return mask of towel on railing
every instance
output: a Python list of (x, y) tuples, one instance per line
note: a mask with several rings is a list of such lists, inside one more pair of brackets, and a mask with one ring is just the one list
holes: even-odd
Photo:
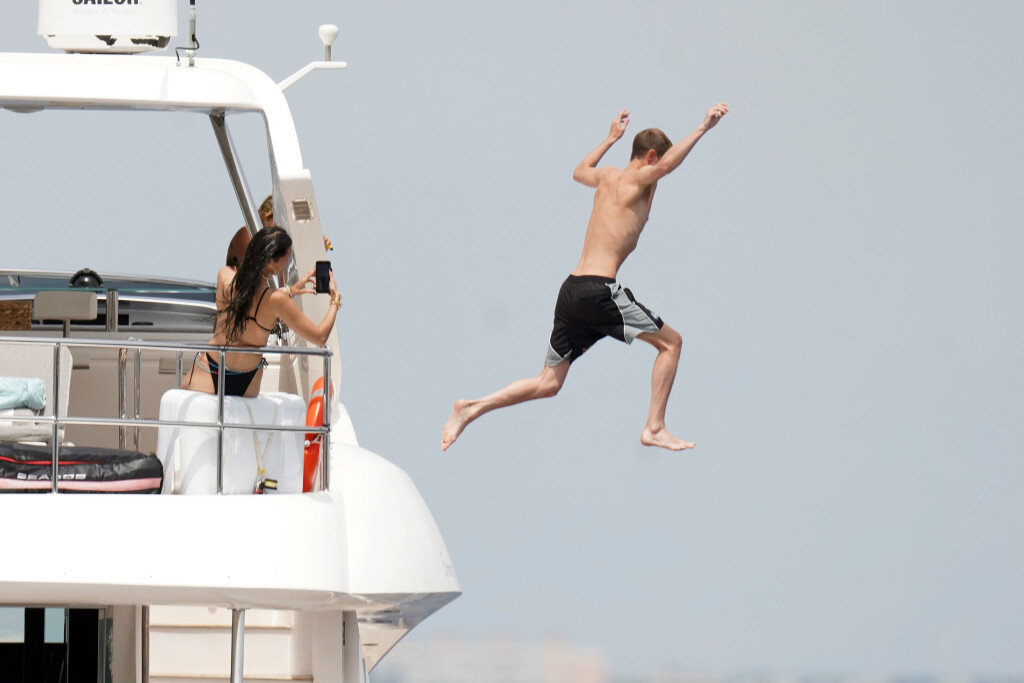
[(36, 410), (42, 410), (46, 404), (46, 400), (43, 380), (38, 378), (10, 377), (0, 377), (0, 410), (13, 408), (26, 407)]

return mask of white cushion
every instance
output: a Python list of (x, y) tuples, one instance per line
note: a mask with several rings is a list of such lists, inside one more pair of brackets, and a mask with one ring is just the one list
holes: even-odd
[[(277, 480), (279, 493), (298, 493), (302, 491), (304, 433), (227, 429), (224, 433), (224, 493), (252, 494), (258, 470), (257, 448), (263, 455), (267, 478)], [(217, 494), (217, 432), (216, 428), (174, 427), (158, 427), (158, 443), (157, 454), (164, 466), (164, 493)], [(299, 396), (281, 392), (265, 392), (254, 398), (225, 397), (224, 424), (260, 424), (305, 425), (306, 404)], [(217, 423), (218, 400), (215, 395), (176, 389), (165, 393), (161, 399), (160, 420), (166, 420)]]

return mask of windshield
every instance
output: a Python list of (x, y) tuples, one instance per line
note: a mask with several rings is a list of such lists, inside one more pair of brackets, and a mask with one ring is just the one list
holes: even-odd
[[(4, 200), (7, 238), (0, 259), (0, 269), (72, 272), (88, 267), (107, 280), (118, 275), (145, 276), (124, 281), (139, 291), (158, 286), (150, 278), (213, 282), (218, 268), (224, 265), (228, 241), (245, 222), (207, 115), (187, 112), (46, 110), (29, 115), (0, 110), (0, 141), (6, 161), (0, 165), (0, 195)], [(270, 192), (269, 158), (263, 117), (257, 113), (228, 115), (227, 122), (255, 205)], [(0, 286), (11, 286), (4, 278)]]

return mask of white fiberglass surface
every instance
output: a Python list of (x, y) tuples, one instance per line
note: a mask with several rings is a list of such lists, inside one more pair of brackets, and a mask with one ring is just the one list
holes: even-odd
[[(3, 199), (6, 235), (2, 268), (72, 270), (88, 267), (100, 273), (123, 273), (211, 281), (224, 260), (229, 239), (245, 223), (208, 116), (200, 113), (49, 110), (25, 115), (0, 110), (0, 145), (5, 151), (5, 162), (0, 165), (0, 195)], [(265, 123), (261, 114), (230, 114), (226, 120), (256, 205), (271, 191)]]

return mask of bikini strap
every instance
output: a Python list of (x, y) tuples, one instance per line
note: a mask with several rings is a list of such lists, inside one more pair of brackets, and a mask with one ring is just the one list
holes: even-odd
[(269, 287), (262, 292), (252, 316), (249, 317), (253, 320), (255, 320), (258, 313), (259, 308), (265, 295), (270, 291)]
[(191, 386), (191, 381), (194, 370), (198, 363), (200, 352), (197, 352), (192, 366), (190, 370), (187, 382), (188, 386)]
[(273, 328), (268, 328), (260, 324), (256, 316), (257, 313), (265, 295), (270, 291), (270, 288), (266, 288), (262, 293), (257, 303), (257, 305), (253, 315), (248, 317), (247, 319), (252, 321), (261, 329), (269, 333), (273, 333)]

